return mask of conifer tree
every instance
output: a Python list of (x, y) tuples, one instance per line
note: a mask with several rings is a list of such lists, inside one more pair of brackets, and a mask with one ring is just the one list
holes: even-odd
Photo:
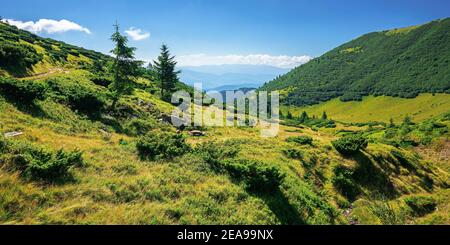
[(394, 128), (395, 126), (395, 124), (393, 118), (390, 118), (389, 122), (389, 126), (390, 128)]
[(290, 119), (294, 118), (293, 117), (291, 112), (289, 111), (287, 111), (287, 117), (285, 118)]
[(170, 101), (170, 95), (174, 92), (176, 84), (178, 80), (178, 75), (181, 71), (176, 71), (176, 66), (177, 62), (175, 60), (175, 56), (171, 55), (167, 45), (163, 44), (161, 48), (161, 52), (156, 61), (153, 62), (153, 70), (155, 71), (161, 90), (161, 96), (165, 101)]
[(328, 118), (328, 117), (325, 111), (324, 111), (322, 115), (322, 119), (325, 120), (329, 119)]
[(114, 61), (110, 68), (110, 72), (113, 76), (113, 80), (109, 88), (111, 90), (113, 99), (112, 108), (114, 109), (117, 102), (122, 95), (131, 93), (133, 86), (133, 78), (139, 75), (139, 68), (143, 63), (135, 60), (134, 55), (135, 48), (126, 46), (128, 41), (126, 36), (121, 35), (119, 29), (119, 25), (116, 23), (114, 26), (115, 30), (114, 34), (111, 36), (111, 40), (115, 43), (115, 48), (111, 52), (114, 56)]
[(302, 123), (306, 122), (309, 118), (306, 112), (307, 111), (303, 111), (299, 118), (299, 122)]

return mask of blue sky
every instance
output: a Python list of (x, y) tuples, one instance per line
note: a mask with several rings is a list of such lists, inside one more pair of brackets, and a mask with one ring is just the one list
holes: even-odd
[(133, 27), (150, 34), (149, 38), (142, 37), (141, 41), (130, 40), (130, 44), (138, 48), (137, 55), (140, 59), (152, 59), (158, 54), (161, 43), (166, 42), (176, 55), (184, 58), (185, 66), (197, 57), (200, 62), (213, 63), (224, 59), (237, 60), (248, 59), (250, 63), (255, 59), (264, 59), (273, 56), (285, 55), (287, 59), (292, 56), (300, 57), (304, 55), (315, 57), (343, 43), (369, 32), (424, 23), (436, 19), (450, 16), (450, 0), (407, 0), (389, 1), (385, 0), (369, 1), (345, 1), (257, 0), (173, 0), (169, 1), (129, 0), (74, 0), (70, 1), (44, 0), (34, 1), (16, 0), (14, 1), (3, 1), (0, 15), (6, 19), (35, 22), (41, 19), (61, 20), (66, 19), (88, 29), (90, 34), (85, 31), (72, 31), (52, 33), (40, 32), (39, 35), (53, 38), (77, 45), (107, 53), (112, 47), (109, 37), (112, 31), (112, 24), (118, 19), (123, 32)]

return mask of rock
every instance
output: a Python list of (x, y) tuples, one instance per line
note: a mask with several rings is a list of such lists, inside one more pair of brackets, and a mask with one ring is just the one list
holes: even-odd
[(189, 131), (188, 134), (192, 136), (205, 136), (206, 134), (207, 133), (197, 130), (191, 130), (193, 131)]
[(23, 132), (14, 131), (12, 132), (8, 132), (4, 134), (5, 139), (6, 138), (19, 136), (24, 134), (23, 133)]

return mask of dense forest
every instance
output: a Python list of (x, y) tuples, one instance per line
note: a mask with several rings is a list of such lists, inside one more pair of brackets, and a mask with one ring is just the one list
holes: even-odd
[(259, 90), (280, 90), (285, 104), (298, 106), (315, 104), (338, 97), (343, 101), (360, 100), (366, 95), (383, 95), (407, 98), (414, 98), (420, 93), (450, 93), (450, 18), (441, 19), (422, 25), (370, 33), (344, 44), (309, 62), (263, 85)]

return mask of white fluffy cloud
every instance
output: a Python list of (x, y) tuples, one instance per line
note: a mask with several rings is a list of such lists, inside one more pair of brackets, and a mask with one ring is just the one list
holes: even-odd
[(36, 33), (46, 32), (50, 34), (56, 33), (60, 33), (70, 31), (78, 31), (87, 33), (91, 34), (90, 30), (74, 22), (63, 19), (58, 21), (50, 19), (41, 19), (36, 22), (30, 21), (24, 22), (19, 20), (7, 19), (3, 21), (15, 26), (21, 29)]
[(263, 65), (268, 65), (283, 68), (292, 68), (306, 63), (312, 59), (312, 57), (304, 55), (305, 56), (291, 56), (283, 55), (275, 56), (264, 54), (237, 55), (210, 56), (203, 54), (196, 54), (192, 55), (179, 56), (177, 59), (179, 66), (190, 66), (213, 65), (236, 64)]
[(142, 31), (141, 29), (137, 29), (137, 28), (132, 27), (125, 31), (127, 35), (131, 37), (134, 41), (141, 41), (149, 38), (150, 37), (150, 33)]

